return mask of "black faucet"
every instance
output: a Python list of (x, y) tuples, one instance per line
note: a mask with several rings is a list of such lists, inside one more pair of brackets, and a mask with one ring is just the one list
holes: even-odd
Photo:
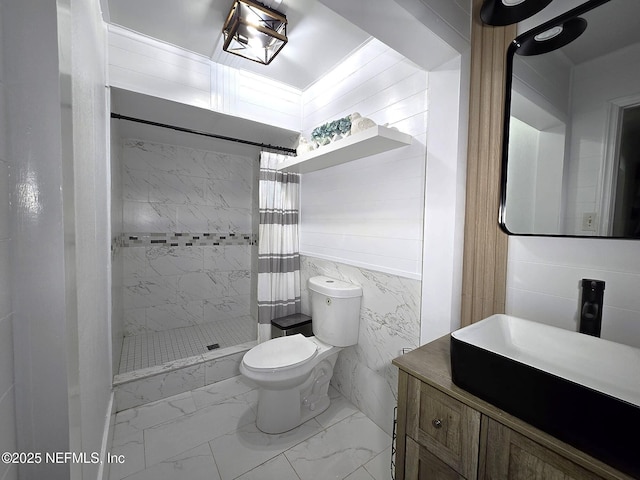
[(579, 332), (590, 335), (600, 337), (601, 331), (602, 312), (603, 306), (603, 296), (605, 288), (605, 282), (600, 280), (586, 279), (582, 279), (581, 284), (582, 290), (580, 316), (579, 328)]

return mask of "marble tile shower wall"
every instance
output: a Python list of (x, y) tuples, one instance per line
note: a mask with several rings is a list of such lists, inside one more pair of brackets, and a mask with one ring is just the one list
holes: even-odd
[(332, 380), (334, 387), (386, 432), (391, 435), (393, 427), (393, 410), (397, 403), (397, 369), (391, 365), (391, 360), (400, 355), (405, 348), (413, 349), (419, 345), (420, 329), (421, 281), (370, 270), (309, 256), (301, 256), (302, 312), (310, 314), (309, 292), (307, 286), (308, 278), (318, 275), (324, 275), (360, 285), (363, 290), (358, 344), (344, 349), (339, 355)]
[(250, 315), (250, 295), (251, 275), (250, 246), (227, 246), (195, 247), (128, 247), (123, 249), (124, 267), (124, 282), (125, 334), (130, 335), (165, 330), (229, 318)]
[[(123, 228), (126, 233), (123, 243), (123, 295), (125, 336), (181, 327), (251, 314), (251, 282), (253, 226), (253, 194), (257, 164), (256, 159), (188, 148), (126, 139), (123, 143)], [(131, 237), (151, 239), (140, 244), (127, 240)], [(203, 239), (201, 243), (181, 241), (186, 237)], [(220, 242), (208, 241), (213, 237), (227, 239)], [(238, 241), (229, 241), (232, 234)], [(156, 244), (164, 240), (168, 243)]]

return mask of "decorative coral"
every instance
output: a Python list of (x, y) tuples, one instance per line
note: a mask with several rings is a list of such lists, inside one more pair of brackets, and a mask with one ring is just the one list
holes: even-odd
[(319, 145), (325, 145), (329, 143), (334, 139), (349, 135), (351, 128), (351, 118), (349, 116), (326, 123), (316, 128), (312, 132), (312, 139)]
[(351, 125), (351, 134), (354, 134), (375, 126), (377, 124), (372, 120), (368, 118), (361, 116), (358, 112), (354, 112), (354, 113), (350, 115)]
[(296, 151), (297, 155), (301, 155), (301, 154), (309, 152), (317, 148), (316, 144), (312, 142), (309, 142), (304, 136), (300, 136), (299, 142), (297, 148), (296, 146)]

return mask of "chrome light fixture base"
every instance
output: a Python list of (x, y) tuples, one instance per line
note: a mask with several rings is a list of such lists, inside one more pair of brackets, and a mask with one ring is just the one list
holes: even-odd
[(235, 0), (223, 28), (224, 42), (222, 50), (268, 66), (288, 41), (286, 34), (287, 26), (286, 16), (258, 2), (251, 0)]

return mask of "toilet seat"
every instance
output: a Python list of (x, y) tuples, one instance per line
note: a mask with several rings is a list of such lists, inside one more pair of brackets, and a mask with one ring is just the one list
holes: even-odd
[(244, 355), (243, 362), (244, 366), (251, 370), (258, 371), (284, 369), (299, 366), (311, 360), (317, 355), (319, 348), (316, 343), (309, 340), (301, 334), (296, 335), (280, 337), (272, 339), (258, 345), (250, 350)]

